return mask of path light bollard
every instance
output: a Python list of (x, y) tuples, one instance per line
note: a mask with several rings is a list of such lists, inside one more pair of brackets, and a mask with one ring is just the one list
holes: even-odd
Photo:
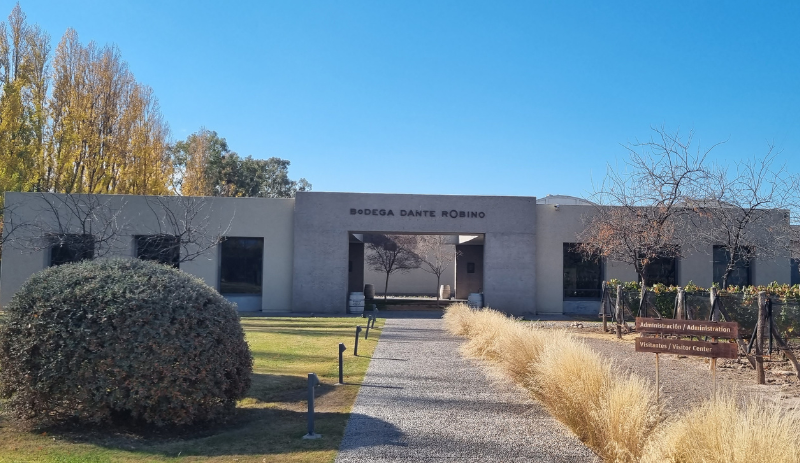
[(371, 315), (367, 321), (365, 333), (365, 340), (368, 339), (369, 329), (370, 331), (370, 324), (372, 319)]
[(339, 343), (338, 349), (339, 351), (339, 384), (344, 384), (343, 377), (343, 353), (346, 349), (344, 343)]
[(374, 330), (374, 327), (377, 316), (374, 315), (372, 318), (372, 327)]
[(355, 341), (354, 352), (354, 356), (358, 356), (357, 349), (358, 351), (358, 344), (360, 332), (362, 331), (362, 328), (359, 324), (356, 328)]
[(303, 439), (317, 439), (323, 436), (314, 433), (314, 388), (320, 384), (317, 375), (314, 373), (308, 373), (308, 421), (307, 434), (303, 436)]

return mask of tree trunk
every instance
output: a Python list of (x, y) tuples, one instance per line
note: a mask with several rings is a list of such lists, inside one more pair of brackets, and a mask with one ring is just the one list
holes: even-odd
[(639, 276), (641, 280), (640, 295), (639, 313), (638, 314), (639, 317), (646, 316), (648, 315), (646, 311), (644, 315), (642, 315), (642, 309), (644, 308), (646, 309), (646, 298), (647, 290), (646, 292), (647, 285), (645, 277), (645, 267), (642, 267), (641, 273)]
[(388, 294), (388, 290), (389, 272), (387, 272), (386, 275), (385, 283), (384, 296), (384, 300), (387, 300)]

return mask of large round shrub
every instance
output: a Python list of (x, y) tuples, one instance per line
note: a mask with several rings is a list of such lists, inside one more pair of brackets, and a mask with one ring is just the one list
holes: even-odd
[(85, 423), (127, 423), (165, 425), (182, 425), (223, 420), (234, 410), (236, 400), (243, 397), (249, 386), (252, 360), (234, 305), (200, 280), (165, 265), (130, 259), (88, 261), (49, 268), (31, 277), (10, 302), (0, 328), (0, 393), (15, 416), (38, 425), (48, 425), (73, 420)]

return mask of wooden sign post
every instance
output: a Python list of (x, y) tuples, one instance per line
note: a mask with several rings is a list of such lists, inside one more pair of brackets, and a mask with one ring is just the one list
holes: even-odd
[[(697, 356), (711, 358), (715, 398), (716, 396), (716, 358), (738, 358), (738, 345), (730, 342), (718, 342), (717, 338), (733, 339), (737, 337), (739, 329), (738, 323), (734, 322), (697, 321), (674, 319), (661, 319), (636, 317), (636, 331), (645, 335), (658, 335), (662, 337), (649, 337), (641, 336), (636, 338), (635, 348), (636, 352), (656, 353), (656, 401), (659, 397), (659, 354), (664, 353)], [(712, 342), (681, 340), (679, 336), (699, 337), (704, 336), (712, 337)], [(664, 338), (665, 334), (675, 338)]]

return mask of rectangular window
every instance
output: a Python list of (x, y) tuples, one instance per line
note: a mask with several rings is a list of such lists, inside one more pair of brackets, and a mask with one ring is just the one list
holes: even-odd
[[(734, 267), (726, 282), (728, 286), (747, 286), (751, 284), (751, 266), (749, 261), (737, 251), (734, 257), (735, 258)], [(724, 275), (730, 259), (730, 253), (729, 249), (723, 246), (713, 246), (713, 282), (721, 284)]]
[(563, 291), (564, 299), (599, 299), (601, 294), (601, 289), (603, 278), (602, 260), (598, 257), (588, 257), (579, 252), (575, 243), (563, 243)]
[(136, 253), (136, 257), (143, 260), (149, 260), (173, 266), (178, 269), (180, 260), (180, 243), (178, 237), (171, 235), (135, 235)]
[(261, 294), (262, 290), (263, 264), (263, 238), (250, 238), (228, 237), (220, 245), (220, 293), (227, 294)]
[(473, 262), (468, 262), (467, 265), (467, 273), (470, 274), (475, 273), (475, 263)]
[(677, 259), (673, 257), (660, 257), (652, 260), (649, 264), (646, 271), (647, 285), (649, 287), (659, 283), (669, 286), (677, 286)]
[(800, 259), (791, 259), (791, 279), (790, 283), (793, 285), (800, 284)]
[(52, 245), (50, 249), (50, 266), (55, 266), (67, 263), (91, 259), (94, 257), (94, 249), (95, 243), (93, 235), (83, 234), (66, 234), (52, 238)]

